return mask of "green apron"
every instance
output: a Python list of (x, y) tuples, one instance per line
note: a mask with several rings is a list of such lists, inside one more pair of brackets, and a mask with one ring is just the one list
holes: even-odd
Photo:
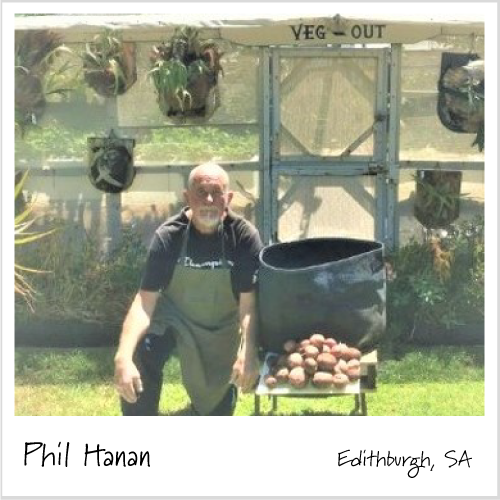
[(184, 266), (191, 223), (189, 223), (184, 235), (179, 259), (174, 271), (171, 282), (159, 299), (148, 332), (160, 335), (164, 334), (166, 329), (171, 327), (175, 333), (182, 374), (183, 383), (194, 407), (199, 414), (206, 415), (220, 402), (228, 389), (233, 367), (240, 343), (238, 303), (233, 294), (231, 283), (231, 272), (225, 256), (224, 240), (221, 223), (218, 233), (221, 239), (222, 251), (222, 267), (209, 269), (199, 269)]

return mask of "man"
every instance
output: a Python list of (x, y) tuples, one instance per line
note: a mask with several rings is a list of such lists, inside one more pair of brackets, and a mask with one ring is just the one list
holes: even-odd
[(233, 415), (239, 386), (244, 393), (252, 389), (258, 376), (258, 361), (256, 339), (256, 303), (254, 284), (259, 252), (262, 246), (258, 232), (250, 223), (232, 213), (229, 209), (233, 194), (229, 189), (228, 174), (217, 164), (206, 162), (191, 171), (184, 195), (187, 207), (158, 228), (153, 238), (140, 288), (125, 319), (115, 360), (115, 383), (121, 398), (123, 415), (157, 415), (163, 375), (163, 367), (176, 344), (180, 361), (183, 382), (190, 398), (195, 413), (201, 415)]

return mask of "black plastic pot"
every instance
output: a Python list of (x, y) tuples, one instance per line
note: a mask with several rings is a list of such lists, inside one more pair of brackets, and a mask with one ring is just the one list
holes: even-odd
[(374, 348), (385, 330), (386, 320), (386, 295), (385, 272), (383, 260), (383, 244), (375, 241), (335, 238), (318, 238), (271, 245), (261, 251), (259, 257), (259, 336), (261, 346), (268, 351), (280, 352), (285, 341), (289, 339), (301, 340), (316, 332), (328, 335), (366, 352)]

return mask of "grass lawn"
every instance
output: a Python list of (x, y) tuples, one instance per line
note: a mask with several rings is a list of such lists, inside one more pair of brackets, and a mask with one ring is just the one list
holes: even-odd
[[(378, 383), (377, 392), (367, 395), (368, 415), (386, 416), (461, 415), (484, 415), (484, 358), (483, 347), (435, 347), (431, 348), (404, 348), (395, 359), (384, 359), (383, 349), (379, 350)], [(17, 348), (15, 358), (15, 415), (111, 416), (120, 414), (118, 399), (112, 383), (114, 348), (61, 349)], [(279, 398), (278, 415), (332, 415), (349, 413), (353, 406), (353, 396), (330, 398)], [(177, 359), (172, 359), (165, 368), (165, 382), (161, 400), (161, 413), (168, 415), (189, 415), (189, 400), (180, 380), (180, 371)], [(254, 411), (254, 395), (243, 395), (238, 402), (236, 415), (252, 415)], [(271, 403), (263, 397), (260, 410), (265, 413), (271, 410)]]

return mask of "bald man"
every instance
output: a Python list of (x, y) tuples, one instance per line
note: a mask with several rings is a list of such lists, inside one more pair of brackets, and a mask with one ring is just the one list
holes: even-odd
[(258, 374), (258, 361), (256, 339), (255, 279), (262, 242), (255, 227), (228, 209), (234, 194), (229, 190), (229, 177), (223, 168), (214, 163), (205, 163), (191, 170), (185, 195), (186, 207), (159, 227), (152, 240), (140, 288), (125, 319), (115, 360), (115, 384), (120, 397), (123, 416), (158, 415), (159, 403), (163, 379), (163, 368), (175, 346), (179, 355), (183, 383), (191, 400), (194, 415), (232, 415), (235, 409), (238, 387), (245, 393), (254, 387)]

